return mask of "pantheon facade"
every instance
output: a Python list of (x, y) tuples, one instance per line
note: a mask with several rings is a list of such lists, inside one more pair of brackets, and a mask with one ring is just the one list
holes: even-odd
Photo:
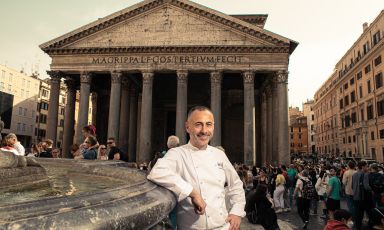
[[(212, 109), (215, 119), (215, 133), (210, 145), (223, 146), (231, 162), (242, 162), (259, 165), (265, 162), (284, 163), (289, 162), (288, 116), (288, 105), (287, 90), (289, 57), (299, 43), (263, 29), (268, 15), (227, 15), (187, 0), (146, 0), (98, 20), (39, 46), (52, 58), (51, 68), (48, 72), (51, 78), (50, 102), (48, 120), (47, 138), (56, 139), (57, 115), (60, 84), (65, 83), (68, 89), (64, 123), (63, 152), (68, 157), (69, 146), (74, 143), (82, 143), (81, 128), (87, 125), (89, 103), (93, 106), (93, 122), (97, 129), (97, 137), (100, 143), (105, 143), (108, 137), (114, 137), (127, 154), (130, 161), (142, 162), (151, 160), (155, 151), (165, 150), (168, 135), (177, 135), (183, 144), (188, 142), (188, 137), (185, 131), (185, 123), (188, 109), (197, 105), (203, 105)], [(75, 117), (75, 104), (77, 90), (80, 94), (78, 117)]]

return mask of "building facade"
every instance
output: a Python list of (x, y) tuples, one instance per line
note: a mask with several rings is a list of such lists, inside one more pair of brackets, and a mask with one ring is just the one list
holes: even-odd
[(29, 147), (35, 140), (35, 122), (37, 111), (36, 112), (37, 107), (40, 83), (40, 80), (35, 76), (27, 76), (26, 74), (3, 65), (0, 65), (0, 115), (5, 124), (5, 126), (1, 133), (3, 136), (9, 133), (14, 133), (17, 135), (18, 139), (25, 147)]
[(290, 153), (308, 154), (308, 135), (307, 116), (305, 116), (301, 110), (297, 107), (289, 107), (289, 121)]
[[(40, 46), (52, 59), (50, 74), (51, 78), (51, 89), (58, 89), (63, 78), (68, 89), (64, 125), (63, 151), (66, 155), (74, 135), (76, 91), (80, 91), (79, 111), (77, 121), (75, 143), (82, 143), (81, 128), (86, 125), (89, 112), (88, 107), (89, 103), (95, 104), (93, 111), (99, 142), (104, 143), (108, 137), (113, 137), (128, 150), (129, 160), (139, 162), (150, 161), (154, 152), (165, 149), (167, 137), (176, 134), (184, 145), (188, 141), (184, 126), (188, 109), (196, 105), (205, 105), (212, 109), (215, 119), (215, 133), (210, 145), (224, 147), (230, 160), (250, 164), (259, 164), (266, 161), (289, 163), (287, 90), (289, 57), (296, 47), (298, 43), (263, 29), (267, 15), (227, 15), (187, 0), (146, 0), (82, 27), (60, 37), (45, 43)], [(51, 90), (51, 102), (48, 113), (48, 123), (47, 137), (53, 136), (57, 131), (56, 127), (48, 124), (57, 124), (58, 90)], [(92, 93), (91, 103), (89, 98)]]
[(307, 102), (303, 103), (303, 115), (307, 117), (307, 122), (308, 136), (307, 141), (308, 139), (308, 148), (307, 152), (310, 153), (314, 153), (316, 152), (315, 133), (314, 112), (313, 108), (314, 102), (313, 100), (307, 100)]
[(363, 29), (363, 33), (339, 61), (335, 66), (335, 70), (327, 80), (315, 94), (314, 101), (316, 139), (316, 148), (319, 153), (328, 153), (337, 155), (352, 156), (366, 158), (372, 158), (383, 162), (384, 148), (384, 97), (383, 76), (384, 64), (382, 64), (382, 58), (384, 58), (384, 45), (382, 37), (384, 36), (384, 10), (377, 17), (369, 26), (364, 22)]

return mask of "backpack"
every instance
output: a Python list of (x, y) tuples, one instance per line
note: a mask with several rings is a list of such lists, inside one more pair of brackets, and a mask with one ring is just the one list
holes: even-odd
[(303, 183), (302, 194), (302, 198), (311, 200), (315, 198), (315, 190), (313, 185), (311, 181), (306, 181), (302, 179), (300, 179)]
[(383, 175), (379, 173), (374, 173), (370, 179), (370, 185), (372, 189), (376, 194), (380, 194), (380, 193), (384, 192), (384, 175)]

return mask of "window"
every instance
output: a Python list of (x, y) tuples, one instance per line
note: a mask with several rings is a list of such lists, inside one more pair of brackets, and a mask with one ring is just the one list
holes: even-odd
[(356, 141), (356, 138), (354, 134), (353, 136), (353, 143), (357, 142)]
[(368, 94), (371, 93), (371, 83), (369, 79), (367, 82), (367, 86)]
[(380, 116), (384, 115), (384, 99), (381, 99), (383, 100), (377, 102), (377, 110), (378, 116)]
[(40, 121), (39, 119), (40, 123), (46, 124), (47, 120), (47, 116), (43, 114), (40, 114)]
[(349, 104), (349, 97), (347, 94), (344, 98), (345, 107), (346, 106), (350, 105)]
[(375, 77), (376, 83), (376, 89), (381, 88), (383, 85), (382, 72), (378, 73)]
[(340, 87), (340, 93), (342, 93), (342, 87)]
[(42, 91), (42, 96), (44, 97), (48, 97), (48, 91), (44, 89)]
[(293, 134), (290, 134), (291, 139), (293, 139)]
[(340, 99), (339, 104), (341, 110), (343, 107), (343, 99)]
[(371, 140), (374, 140), (375, 138), (374, 132), (372, 130), (371, 135)]
[(384, 129), (381, 129), (379, 132), (380, 135), (380, 139), (384, 139)]
[(293, 127), (291, 127), (291, 132), (293, 132)]
[(65, 109), (63, 108), (60, 109), (60, 114), (63, 115), (64, 115), (65, 111)]
[(27, 108), (24, 108), (24, 114), (22, 115), (27, 116)]
[(349, 114), (345, 116), (345, 126), (348, 127), (350, 126), (350, 115)]
[(344, 86), (344, 89), (348, 89), (348, 84), (347, 82)]
[(351, 103), (355, 102), (355, 91), (352, 91), (351, 94), (350, 98), (351, 96)]
[(373, 36), (373, 46), (379, 43), (380, 39), (381, 41), (380, 31), (376, 32)]
[(44, 102), (41, 102), (40, 107), (40, 108), (44, 110), (48, 110), (48, 103)]
[(379, 66), (377, 65), (381, 64), (382, 60), (381, 61), (381, 56), (378, 56), (375, 60), (374, 58), (374, 62), (375, 66)]
[(351, 143), (351, 136), (348, 136), (348, 143)]
[(64, 120), (62, 119), (60, 119), (59, 124), (60, 127), (64, 127)]
[(352, 112), (351, 117), (351, 119), (352, 123), (356, 123), (357, 119), (356, 118), (356, 112)]
[(360, 85), (359, 88), (359, 93), (361, 99), (363, 96), (363, 92), (362, 85)]
[(301, 134), (298, 135), (299, 139), (301, 139)]
[(360, 112), (361, 112), (361, 121), (364, 121), (364, 108), (362, 108)]
[(354, 77), (353, 79), (352, 77), (350, 80), (350, 85), (353, 85), (355, 81)]
[(312, 118), (311, 118), (313, 122), (314, 120), (314, 115), (312, 113)]
[(19, 111), (18, 115), (22, 115), (23, 109), (22, 107), (19, 107)]
[(373, 105), (368, 105), (367, 108), (367, 118), (368, 120), (373, 119)]
[(369, 73), (371, 70), (371, 68), (370, 64), (366, 66), (365, 69), (365, 74)]
[(299, 132), (301, 132), (301, 127), (299, 127)]
[(362, 78), (362, 71), (358, 72), (356, 76), (358, 81), (360, 79)]
[(369, 51), (369, 44), (367, 41), (363, 46), (363, 55), (367, 54)]

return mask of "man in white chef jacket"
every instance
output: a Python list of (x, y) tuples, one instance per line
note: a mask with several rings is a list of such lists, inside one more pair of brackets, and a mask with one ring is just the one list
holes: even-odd
[[(245, 216), (244, 208), (245, 204), (245, 196), (243, 188), (243, 184), (234, 168), (223, 151), (208, 145), (208, 144), (214, 133), (214, 118), (212, 113), (208, 108), (201, 106), (197, 106), (190, 110), (186, 124), (186, 130), (190, 136), (190, 140), (188, 144), (178, 147), (170, 149), (167, 153), (164, 158), (158, 160), (156, 164), (148, 176), (148, 179), (172, 191), (176, 196), (178, 200), (177, 220), (178, 228), (182, 230), (187, 229), (224, 229), (235, 230), (239, 229), (241, 218)], [(231, 204), (231, 208), (228, 213), (225, 203), (225, 195), (226, 191)], [(225, 190), (225, 183), (229, 187)]]

